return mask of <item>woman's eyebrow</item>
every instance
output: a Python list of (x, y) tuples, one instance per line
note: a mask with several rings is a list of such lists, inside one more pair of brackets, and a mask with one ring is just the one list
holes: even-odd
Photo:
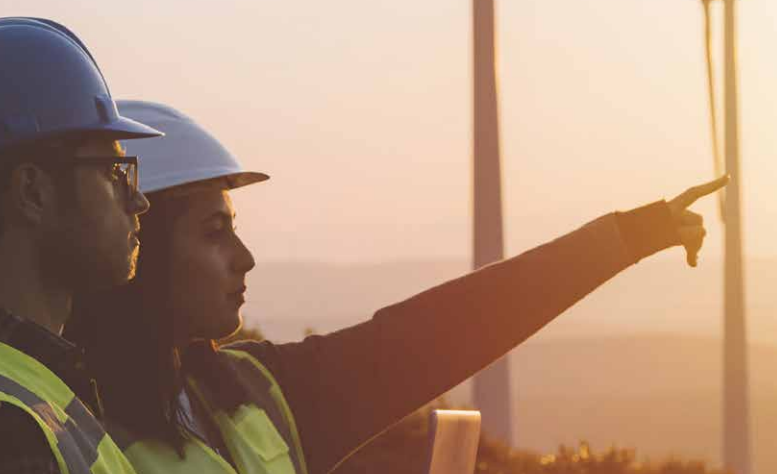
[(221, 220), (226, 222), (230, 222), (234, 220), (236, 214), (231, 214), (225, 211), (219, 210), (209, 215), (202, 220), (202, 222), (208, 222), (216, 219)]

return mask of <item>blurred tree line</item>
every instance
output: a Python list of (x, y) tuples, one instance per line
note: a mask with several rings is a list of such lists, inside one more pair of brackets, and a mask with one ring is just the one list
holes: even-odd
[[(576, 449), (561, 445), (555, 454), (542, 454), (512, 448), (481, 434), (475, 474), (727, 474), (723, 471), (708, 468), (703, 462), (672, 459), (656, 462), (640, 462), (634, 449), (611, 448), (597, 453), (584, 441)], [(455, 408), (448, 405), (443, 398), (420, 409), (371, 441), (337, 467), (333, 474), (426, 474), (428, 458), (428, 421), (431, 410), (439, 408)], [(243, 328), (237, 333), (221, 343), (227, 343), (245, 339), (260, 340), (265, 339), (258, 328)], [(316, 333), (313, 329), (307, 328), (304, 335)]]

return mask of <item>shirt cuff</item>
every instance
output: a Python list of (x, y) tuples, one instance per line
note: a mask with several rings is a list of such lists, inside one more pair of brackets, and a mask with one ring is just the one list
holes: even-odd
[(677, 245), (681, 243), (677, 225), (674, 220), (665, 199), (651, 204), (625, 212), (615, 212), (618, 227), (624, 241), (636, 263), (642, 259), (667, 248)]

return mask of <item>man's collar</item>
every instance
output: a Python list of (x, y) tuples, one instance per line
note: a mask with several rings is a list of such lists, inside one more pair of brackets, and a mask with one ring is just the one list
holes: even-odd
[(37, 360), (59, 377), (85, 402), (91, 407), (96, 414), (101, 415), (101, 408), (94, 380), (89, 375), (86, 370), (83, 350), (60, 336), (29, 320), (14, 314), (4, 308), (0, 307), (0, 342), (10, 346)]
[(36, 359), (43, 364), (56, 372), (55, 368), (66, 365), (72, 367), (84, 364), (82, 353), (75, 345), (60, 336), (29, 320), (14, 314), (3, 308), (0, 308), (0, 341), (17, 349)]

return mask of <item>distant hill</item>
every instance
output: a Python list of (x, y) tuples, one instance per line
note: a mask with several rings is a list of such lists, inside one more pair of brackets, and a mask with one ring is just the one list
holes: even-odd
[[(449, 260), (445, 261), (416, 261), (379, 264), (343, 265), (309, 262), (260, 262), (248, 277), (249, 294), (245, 311), (247, 324), (260, 324), (269, 337), (281, 340), (298, 339), (306, 326), (325, 332), (368, 319), (379, 308), (401, 300), (441, 282), (468, 272), (469, 265), (466, 261)], [(541, 338), (572, 337), (652, 333), (669, 333), (698, 336), (719, 336), (722, 325), (722, 262), (702, 258), (700, 268), (692, 269), (686, 266), (680, 249), (659, 259), (647, 260), (627, 270), (579, 303), (542, 332)], [(765, 343), (777, 343), (777, 259), (751, 259), (747, 265), (748, 326), (752, 340)]]
[(309, 262), (259, 262), (256, 267), (248, 276), (248, 300), (244, 312), (247, 324), (259, 324), (269, 337), (283, 340), (296, 339), (302, 336), (304, 327), (312, 327), (323, 333), (370, 318), (377, 309), (410, 296), (439, 282), (450, 279), (467, 272), (466, 262), (446, 261), (431, 261), (426, 262), (405, 262), (357, 265), (343, 265)]
[[(702, 459), (719, 466), (722, 432), (722, 345), (719, 339), (711, 339), (653, 335), (615, 338), (544, 341), (529, 341), (512, 353), (515, 422), (520, 446), (549, 452), (560, 443), (575, 445), (582, 438), (601, 448), (613, 445), (638, 448), (642, 454), (659, 460), (671, 454), (686, 459)], [(777, 347), (756, 345), (750, 351), (751, 422), (755, 473), (777, 473), (777, 453), (772, 446), (777, 434)]]

